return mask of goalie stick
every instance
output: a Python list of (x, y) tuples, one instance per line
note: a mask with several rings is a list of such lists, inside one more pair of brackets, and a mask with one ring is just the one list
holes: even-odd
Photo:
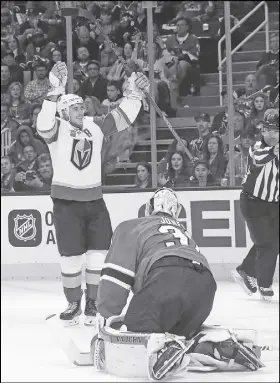
[[(144, 94), (153, 106), (157, 112), (160, 117), (165, 123), (177, 141), (183, 147), (185, 152), (191, 161), (195, 159), (182, 140), (172, 126), (164, 114), (158, 106), (154, 100), (148, 92), (143, 91)], [(76, 16), (83, 17), (91, 21), (95, 25), (98, 30), (100, 34), (105, 35), (99, 22), (92, 13), (84, 9), (80, 8), (64, 8), (59, 11), (61, 16)], [(114, 52), (123, 65), (126, 67), (127, 71), (131, 72), (128, 67), (126, 62), (117, 49), (115, 44), (107, 36), (107, 41)]]

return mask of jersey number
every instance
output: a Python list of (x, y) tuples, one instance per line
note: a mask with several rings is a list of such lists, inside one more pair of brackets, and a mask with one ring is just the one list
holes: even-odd
[(175, 227), (171, 225), (163, 225), (159, 227), (159, 232), (165, 234), (167, 233), (172, 234), (173, 238), (174, 236), (174, 240), (170, 241), (165, 241), (165, 245), (168, 247), (178, 244), (185, 245), (189, 246), (189, 237), (178, 228)]

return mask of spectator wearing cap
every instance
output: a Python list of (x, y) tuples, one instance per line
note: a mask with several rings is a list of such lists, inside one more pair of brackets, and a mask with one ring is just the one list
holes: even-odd
[(176, 19), (176, 32), (166, 40), (166, 47), (169, 52), (178, 59), (178, 63), (174, 69), (173, 74), (179, 82), (179, 95), (187, 95), (188, 87), (185, 85), (191, 83), (195, 85), (195, 90), (194, 94), (199, 94), (199, 73), (198, 68), (200, 49), (198, 38), (193, 34), (191, 32), (192, 26), (191, 21), (187, 18), (182, 16)]
[(196, 187), (203, 187), (216, 186), (217, 184), (214, 179), (210, 171), (209, 165), (208, 161), (204, 160), (200, 160), (196, 161), (193, 166), (193, 175), (191, 176), (189, 186)]
[[(246, 173), (247, 168), (247, 164), (249, 153), (249, 149), (255, 142), (255, 136), (253, 128), (247, 128), (241, 132), (240, 137), (240, 144), (235, 148), (234, 157), (235, 179), (235, 186), (240, 186), (244, 177)], [(228, 162), (226, 171), (224, 176), (221, 181), (221, 186), (228, 186), (230, 177), (230, 167)]]
[(48, 72), (47, 65), (46, 63), (42, 61), (38, 61), (35, 65), (35, 69), (36, 79), (29, 82), (26, 87), (24, 95), (25, 95), (26, 100), (27, 100), (31, 103), (42, 103), (46, 96), (48, 92), (50, 87), (50, 83), (48, 77)]
[(226, 158), (224, 154), (224, 147), (222, 139), (217, 135), (209, 134), (205, 140), (203, 148), (203, 159), (209, 162), (209, 169), (214, 179), (215, 183), (219, 184), (224, 175), (226, 170), (227, 162)]
[(9, 51), (4, 52), (2, 56), (2, 62), (8, 66), (9, 68), (11, 77), (10, 78), (11, 82), (21, 82), (19, 83), (23, 84), (23, 68), (15, 63), (14, 53), (12, 51), (8, 50)]
[(205, 113), (201, 113), (195, 117), (195, 119), (197, 126), (199, 138), (193, 139), (190, 143), (190, 149), (192, 153), (192, 154), (195, 158), (202, 159), (204, 146), (207, 139), (210, 134), (210, 127), (211, 123), (209, 114)]
[(81, 94), (84, 99), (87, 96), (94, 96), (98, 98), (100, 102), (107, 98), (107, 81), (100, 73), (100, 64), (99, 62), (94, 60), (90, 60), (87, 66), (88, 78), (82, 83), (81, 88)]
[(35, 55), (39, 56), (42, 58), (49, 58), (51, 49), (55, 47), (55, 44), (52, 42), (48, 42), (45, 38), (44, 33), (42, 29), (36, 29), (33, 34), (30, 41), (27, 46), (26, 49), (27, 62), (32, 61)]
[(79, 47), (86, 47), (89, 53), (89, 59), (92, 60), (98, 60), (99, 58), (99, 43), (90, 36), (90, 32), (88, 28), (85, 26), (81, 26), (77, 28), (77, 32), (76, 33), (73, 37), (73, 57), (74, 61), (78, 61), (78, 53), (77, 51)]

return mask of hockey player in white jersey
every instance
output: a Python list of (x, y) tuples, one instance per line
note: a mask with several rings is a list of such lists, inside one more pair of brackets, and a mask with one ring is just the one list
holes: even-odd
[(61, 258), (61, 271), (64, 293), (69, 304), (66, 310), (60, 314), (60, 319), (69, 325), (78, 324), (81, 312), (83, 255), (85, 255), (86, 263), (85, 277), (86, 281), (86, 287), (85, 324), (94, 325), (95, 321), (96, 307), (95, 303), (100, 275), (104, 260), (111, 241), (112, 229), (109, 214), (102, 196), (101, 180), (102, 150), (104, 139), (125, 129), (133, 123), (139, 112), (141, 106), (142, 90), (148, 91), (149, 83), (146, 77), (140, 73), (132, 73), (124, 99), (118, 107), (107, 115), (101, 127), (94, 123), (92, 117), (85, 117), (83, 99), (77, 95), (71, 94), (65, 95), (65, 87), (67, 80), (67, 68), (65, 63), (59, 62), (52, 69), (49, 76), (52, 87), (43, 103), (42, 108), (37, 120), (37, 130), (47, 143), (50, 151), (54, 171), (51, 190), (51, 195), (54, 204), (53, 209), (58, 248)]

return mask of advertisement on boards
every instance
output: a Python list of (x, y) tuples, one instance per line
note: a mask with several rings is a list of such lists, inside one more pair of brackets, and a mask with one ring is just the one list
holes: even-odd
[[(199, 247), (210, 263), (217, 263), (224, 264), (241, 262), (252, 244), (243, 218), (239, 206), (240, 190), (217, 190), (201, 191), (195, 190), (193, 191), (178, 191), (177, 194), (182, 207), (179, 219), (193, 237)], [(1, 264), (59, 263), (59, 258), (56, 243), (56, 237), (53, 219), (51, 196), (2, 196), (1, 223), (1, 253)], [(121, 222), (130, 219), (144, 216), (146, 202), (152, 196), (152, 192), (134, 193), (120, 193), (104, 194), (104, 199), (107, 205), (111, 218), (113, 229)]]

